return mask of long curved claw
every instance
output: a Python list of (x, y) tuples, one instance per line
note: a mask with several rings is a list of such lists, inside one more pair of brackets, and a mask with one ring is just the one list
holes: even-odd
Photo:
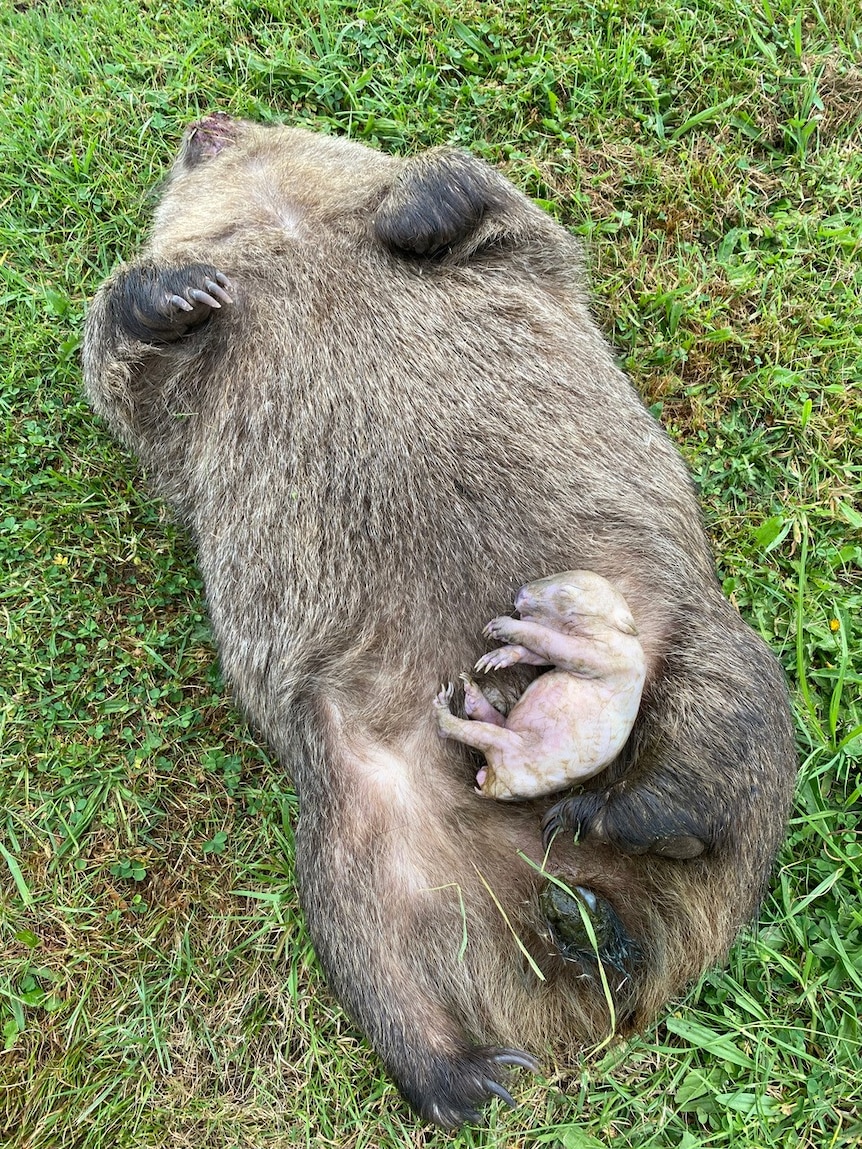
[(511, 1049), (502, 1049), (495, 1054), (493, 1060), (499, 1064), (508, 1065), (522, 1068), (532, 1073), (537, 1074), (541, 1072), (538, 1062), (530, 1055), (522, 1051)]
[(484, 1080), (484, 1086), (488, 1092), (504, 1101), (506, 1105), (513, 1109), (516, 1108), (516, 1104), (508, 1091), (500, 1084), (494, 1080), (486, 1077)]
[(221, 309), (221, 303), (213, 296), (208, 293), (197, 288), (190, 288), (188, 291), (188, 297), (196, 302), (204, 304), (212, 308), (217, 309)]
[(454, 685), (450, 682), (449, 684), (443, 683), (440, 689), (433, 699), (433, 704), (436, 708), (448, 710), (454, 693)]
[(212, 279), (208, 278), (204, 280), (204, 286), (208, 294), (223, 304), (232, 304), (233, 300), (223, 286)]
[(565, 823), (558, 811), (559, 804), (550, 810), (543, 820), (541, 828), (542, 834), (543, 848), (548, 849), (552, 844), (557, 835), (565, 828)]
[(193, 305), (188, 300), (177, 294), (171, 294), (167, 300), (167, 305), (168, 309), (173, 308), (188, 312), (193, 310)]
[(514, 1109), (516, 1104), (508, 1090), (498, 1079), (498, 1067), (516, 1067), (538, 1072), (537, 1064), (529, 1054), (512, 1048), (485, 1047), (469, 1049), (454, 1061), (438, 1063), (437, 1072), (423, 1079), (421, 1087), (417, 1092), (410, 1088), (402, 1091), (420, 1113), (446, 1128), (456, 1128), (466, 1122), (482, 1122), (481, 1108), (495, 1097)]
[(509, 665), (508, 660), (500, 657), (502, 650), (496, 650), (487, 653), (477, 661), (474, 668), (476, 672), (484, 673), (503, 668)]

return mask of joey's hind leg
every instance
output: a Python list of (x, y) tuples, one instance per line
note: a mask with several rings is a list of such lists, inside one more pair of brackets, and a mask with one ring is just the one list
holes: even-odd
[(505, 716), (491, 704), (477, 684), (466, 675), (461, 675), (464, 692), (464, 707), (468, 718), (489, 723), (498, 726), (505, 726)]
[(436, 712), (439, 731), (442, 736), (458, 741), (487, 753), (492, 750), (517, 749), (520, 745), (522, 740), (520, 735), (506, 729), (502, 722), (469, 720), (460, 719), (451, 713), (450, 704), (455, 689), (450, 683), (436, 695), (433, 701), (433, 706)]
[(145, 264), (129, 267), (115, 280), (111, 296), (111, 309), (114, 321), (127, 335), (142, 342), (170, 343), (179, 339), (204, 323), (212, 313), (233, 302), (230, 292), (234, 289), (227, 277), (210, 264), (193, 263), (176, 267), (163, 267)]

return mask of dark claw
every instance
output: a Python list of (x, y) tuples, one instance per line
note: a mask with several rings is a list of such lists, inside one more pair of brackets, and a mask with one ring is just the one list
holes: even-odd
[(510, 1094), (504, 1087), (494, 1080), (490, 1078), (485, 1078), (484, 1085), (488, 1092), (496, 1096), (512, 1109), (516, 1108), (516, 1104)]
[(546, 851), (552, 844), (561, 828), (556, 817), (547, 817), (542, 824), (542, 835), (543, 847)]
[(466, 1121), (479, 1123), (483, 1120), (481, 1110), (494, 1097), (514, 1108), (516, 1103), (507, 1089), (497, 1078), (503, 1075), (502, 1067), (515, 1067), (538, 1073), (538, 1065), (529, 1054), (516, 1049), (475, 1047), (464, 1052), (453, 1060), (444, 1058), (430, 1066), (432, 1071), (415, 1084), (401, 1083), (402, 1093), (420, 1114), (446, 1128), (457, 1128)]
[(540, 1073), (540, 1067), (537, 1061), (533, 1057), (526, 1053), (521, 1051), (509, 1049), (504, 1049), (495, 1054), (493, 1060), (498, 1064), (514, 1066), (525, 1069), (532, 1073), (536, 1074)]
[(224, 288), (212, 279), (207, 278), (203, 283), (209, 295), (219, 300), (219, 303), (230, 304), (234, 301)]
[[(606, 799), (600, 792), (589, 792), (560, 800), (546, 814), (542, 823), (543, 844), (547, 849), (557, 834), (567, 831), (580, 839), (585, 837), (592, 830), (596, 829), (598, 817), (601, 811), (606, 808)], [(605, 840), (603, 836), (599, 840)]]
[(217, 310), (232, 301), (227, 278), (211, 264), (191, 263), (172, 267), (145, 264), (129, 268), (117, 278), (112, 296), (111, 309), (116, 324), (125, 336), (148, 344), (157, 343), (170, 344), (203, 327)]
[(221, 303), (211, 295), (197, 288), (190, 288), (188, 291), (188, 297), (198, 302), (206, 305), (212, 308), (220, 309)]

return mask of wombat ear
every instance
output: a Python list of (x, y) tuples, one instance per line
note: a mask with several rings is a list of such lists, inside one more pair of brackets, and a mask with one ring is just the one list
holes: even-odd
[(408, 162), (402, 175), (391, 188), (377, 210), (373, 225), (376, 236), (385, 246), (410, 255), (431, 256), (452, 248), (471, 235), (489, 212), (505, 203), (505, 184), (493, 169), (466, 153), (448, 149), (437, 149)]

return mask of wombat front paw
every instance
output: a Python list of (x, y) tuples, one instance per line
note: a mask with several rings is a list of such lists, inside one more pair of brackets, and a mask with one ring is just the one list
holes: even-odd
[(158, 268), (142, 266), (129, 270), (116, 292), (114, 304), (117, 321), (127, 334), (144, 342), (173, 342), (203, 324), (213, 312), (233, 303), (230, 292), (234, 290), (230, 280), (212, 265), (190, 264), (175, 268)]
[(515, 1102), (501, 1081), (507, 1067), (522, 1068), (536, 1074), (539, 1070), (536, 1061), (524, 1052), (507, 1048), (477, 1047), (452, 1060), (435, 1060), (425, 1071), (421, 1085), (415, 1088), (402, 1084), (402, 1091), (409, 1102), (422, 1116), (445, 1128), (456, 1128), (467, 1122), (481, 1121), (481, 1109), (496, 1096), (514, 1109)]
[(667, 800), (650, 794), (642, 788), (633, 787), (624, 793), (587, 792), (565, 798), (550, 809), (542, 822), (544, 843), (548, 846), (559, 832), (571, 831), (579, 838), (607, 842), (626, 854), (635, 855), (650, 853), (669, 858), (684, 860), (697, 857), (709, 847), (711, 841), (702, 816), (667, 804)]
[(505, 616), (499, 616), (489, 621), (483, 629), (483, 635), (488, 638), (500, 641), (505, 641), (509, 633), (510, 629), (516, 623), (513, 618)]
[(178, 318), (178, 311), (193, 313), (196, 307), (218, 309), (224, 304), (230, 305), (233, 301), (226, 289), (231, 288), (230, 281), (221, 273), (216, 270), (214, 279), (207, 276), (203, 280), (203, 288), (186, 286), (184, 294), (169, 294), (163, 307), (164, 315), (172, 319)]

